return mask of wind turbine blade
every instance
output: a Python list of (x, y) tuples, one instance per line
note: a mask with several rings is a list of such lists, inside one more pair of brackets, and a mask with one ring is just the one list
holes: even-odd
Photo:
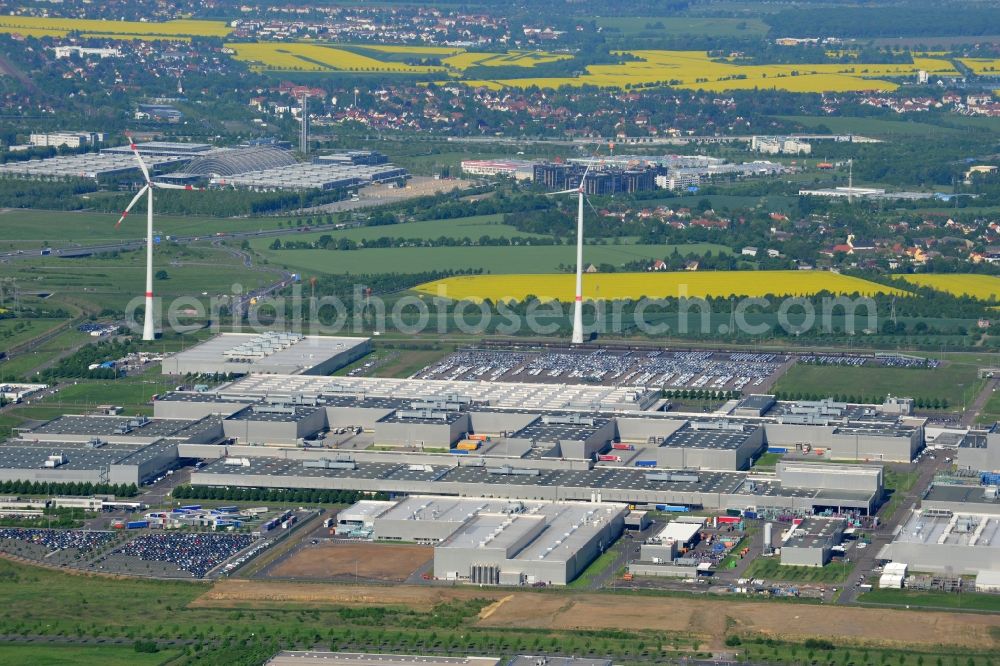
[(178, 184), (153, 181), (152, 184), (155, 188), (162, 189), (185, 190), (190, 190), (195, 189), (189, 185), (182, 185)]
[(554, 192), (546, 193), (546, 196), (554, 196), (566, 194), (577, 194), (579, 190), (577, 189), (573, 189), (569, 190), (565, 190)]
[(149, 172), (144, 162), (141, 157), (136, 145), (130, 136), (126, 135), (130, 145), (130, 147), (138, 162), (146, 182), (150, 183), (150, 177)]
[(123, 212), (114, 228), (118, 228), (126, 218), (133, 207), (146, 193), (150, 186), (147, 184), (140, 189)]

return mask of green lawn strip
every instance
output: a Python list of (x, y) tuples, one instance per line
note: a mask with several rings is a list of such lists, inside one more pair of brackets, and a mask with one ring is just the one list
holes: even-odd
[(137, 652), (132, 646), (76, 646), (0, 644), (0, 663), (22, 666), (157, 666), (167, 663), (179, 654), (177, 650), (165, 650), (152, 653)]
[(569, 583), (568, 588), (573, 589), (587, 588), (593, 583), (596, 578), (604, 574), (612, 566), (624, 547), (624, 540), (619, 540), (619, 542), (607, 550), (594, 560), (581, 575)]
[(750, 578), (758, 578), (770, 581), (797, 582), (802, 583), (822, 584), (841, 583), (847, 580), (854, 565), (838, 562), (829, 564), (823, 567), (785, 566), (780, 564), (780, 557), (761, 558), (754, 560), (746, 570), (745, 577)]
[(989, 611), (994, 612), (1000, 612), (1000, 595), (977, 593), (956, 593), (891, 589), (877, 589), (860, 595), (858, 599), (859, 603), (886, 604), (915, 607), (939, 608)]
[[(342, 251), (314, 249), (298, 250), (260, 250), (261, 254), (272, 264), (307, 273), (353, 274), (414, 273), (445, 268), (456, 270), (482, 269), (486, 273), (500, 274), (519, 273), (557, 273), (560, 265), (569, 266), (575, 261), (571, 246), (515, 246), (429, 247), (380, 248)], [(669, 257), (675, 248), (682, 254), (711, 252), (718, 253), (720, 245), (700, 244), (672, 246), (666, 245), (590, 245), (585, 249), (586, 261), (596, 265), (604, 263), (618, 266), (638, 260), (643, 262)]]

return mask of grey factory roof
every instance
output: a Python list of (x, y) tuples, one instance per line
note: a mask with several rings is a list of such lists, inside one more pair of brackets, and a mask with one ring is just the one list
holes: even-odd
[[(135, 157), (131, 154), (85, 153), (87, 154), (59, 156), (38, 160), (31, 160), (20, 162), (10, 162), (0, 165), (0, 175), (6, 175), (26, 177), (65, 177), (96, 178), (100, 176), (138, 171), (138, 167)], [(143, 158), (150, 170), (167, 164), (184, 162), (188, 158), (176, 156), (147, 156)]]
[(141, 425), (131, 428), (126, 432), (118, 432), (122, 428), (129, 428), (129, 424), (136, 421), (136, 417), (90, 416), (63, 415), (28, 431), (32, 435), (78, 436), (154, 438), (169, 437), (192, 425), (192, 420), (176, 419), (139, 419)]
[(586, 420), (590, 422), (572, 423), (545, 423), (543, 418), (538, 419), (515, 433), (512, 437), (545, 442), (572, 441), (584, 441), (609, 423), (609, 418), (594, 417)]
[(286, 167), (297, 163), (291, 151), (271, 146), (254, 146), (213, 151), (209, 154), (195, 158), (184, 169), (185, 174), (209, 176), (231, 176), (259, 170)]
[[(308, 666), (314, 664), (338, 666), (496, 666), (500, 663), (497, 658), (476, 657), (413, 656), (409, 655), (352, 653), (340, 652), (290, 652), (286, 651), (274, 656), (266, 666)], [(570, 666), (560, 664), (556, 666)], [(591, 666), (586, 664), (579, 666)], [(605, 666), (602, 664), (593, 666)]]
[(789, 538), (783, 543), (782, 548), (819, 548), (832, 545), (832, 541), (837, 532), (843, 528), (845, 523), (842, 519), (834, 519), (808, 517), (795, 527)]
[[(507, 551), (523, 543), (523, 547), (516, 553), (509, 553), (514, 559), (530, 561), (565, 561), (576, 556), (583, 546), (611, 520), (623, 512), (623, 505), (568, 503), (538, 503), (526, 504), (526, 510), (518, 513), (496, 513), (480, 512), (437, 546), (442, 549), (457, 548), (466, 549), (497, 548)], [(538, 533), (539, 525), (544, 525), (545, 529)]]
[(993, 505), (1000, 504), (1000, 500), (986, 495), (984, 486), (972, 486), (941, 484), (934, 483), (924, 497), (924, 501), (932, 501), (970, 504), (969, 511), (975, 511), (974, 504), (986, 504)]
[[(988, 438), (986, 432), (976, 431), (970, 431), (964, 437), (963, 436), (958, 444), (959, 448), (968, 448), (983, 449), (988, 447)], [(938, 443), (943, 435), (937, 438), (936, 443)]]
[(612, 662), (610, 659), (550, 656), (539, 657), (535, 656), (522, 655), (514, 658), (506, 666), (612, 666)]
[(762, 394), (751, 394), (742, 398), (737, 405), (737, 409), (744, 408), (749, 409), (764, 410), (775, 404), (775, 399), (774, 395)]
[(367, 342), (367, 337), (304, 336), (291, 334), (265, 333), (260, 335), (237, 333), (222, 333), (189, 349), (177, 353), (168, 358), (168, 365), (172, 361), (178, 365), (195, 366), (201, 363), (215, 371), (218, 363), (231, 367), (230, 371), (235, 373), (288, 371), (303, 372), (315, 367), (335, 356)]
[[(148, 156), (167, 156), (198, 155), (210, 151), (215, 150), (211, 144), (203, 143), (196, 143), (161, 141), (137, 142), (136, 148), (146, 160)], [(101, 154), (116, 154), (132, 156), (130, 145), (125, 145), (101, 149)]]
[(663, 442), (662, 446), (670, 448), (674, 447), (696, 449), (735, 450), (744, 444), (752, 435), (755, 428), (750, 428), (746, 430), (716, 429), (697, 429), (689, 425), (685, 425)]
[(65, 461), (53, 470), (89, 470), (100, 469), (113, 464), (129, 464), (138, 465), (176, 446), (176, 443), (165, 440), (159, 440), (148, 445), (138, 444), (104, 444), (98, 448), (91, 448), (87, 442), (74, 442), (58, 441), (38, 442), (27, 440), (13, 440), (0, 445), (0, 469), (42, 469), (47, 458), (53, 455), (64, 455)]
[(463, 417), (463, 413), (452, 411), (424, 410), (418, 410), (402, 409), (379, 419), (378, 423), (399, 423), (433, 425), (450, 425), (456, 422)]
[(988, 548), (1000, 553), (1000, 518), (993, 516), (986, 516), (973, 513), (942, 516), (928, 515), (927, 511), (914, 511), (896, 535), (894, 542), (932, 545), (957, 545), (967, 547)]
[(302, 375), (267, 375), (258, 374), (247, 376), (219, 390), (223, 394), (257, 395), (328, 394), (358, 394), (420, 400), (445, 399), (450, 396), (459, 396), (471, 401), (497, 407), (530, 410), (557, 409), (592, 412), (594, 407), (579, 407), (575, 405), (599, 405), (605, 402), (626, 404), (627, 398), (638, 390), (634, 387), (469, 381), (421, 380), (408, 378), (326, 377)]
[(408, 177), (408, 173), (405, 169), (388, 164), (374, 166), (356, 165), (345, 165), (324, 161), (279, 166), (248, 171), (225, 177), (225, 184), (260, 189), (324, 189), (347, 188)]
[(226, 421), (240, 421), (282, 423), (297, 423), (312, 416), (323, 408), (318, 406), (298, 405), (291, 405), (286, 408), (267, 405), (259, 405), (255, 404), (244, 408), (227, 417)]

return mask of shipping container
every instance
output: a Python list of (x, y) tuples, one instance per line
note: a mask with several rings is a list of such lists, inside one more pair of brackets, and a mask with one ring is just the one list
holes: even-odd
[(456, 455), (468, 455), (469, 451), (467, 450), (459, 449), (455, 448), (457, 449), (450, 449), (449, 453)]
[(658, 504), (654, 506), (657, 511), (666, 512), (686, 512), (691, 511), (689, 507), (677, 505), (672, 505)]
[(223, 507), (218, 507), (217, 511), (224, 513), (235, 513), (239, 510), (237, 506), (225, 506)]
[(757, 519), (758, 516), (756, 512), (751, 510), (747, 510), (743, 512), (743, 517), (749, 519)]
[(478, 450), (481, 444), (480, 441), (476, 440), (467, 439), (460, 442), (454, 447), (459, 450), (470, 451), (474, 451)]
[(482, 441), (486, 441), (490, 438), (484, 434), (469, 434), (467, 439), (471, 440)]
[(719, 516), (717, 520), (718, 524), (737, 524), (741, 522), (741, 518), (738, 516), (732, 516), (728, 515), (726, 516)]
[(612, 443), (612, 449), (618, 450), (633, 451), (635, 447), (631, 444), (623, 443)]
[(729, 516), (734, 516), (738, 517), (742, 514), (741, 510), (737, 509), (726, 509), (726, 515)]
[(621, 462), (621, 457), (616, 455), (605, 454), (601, 454), (597, 456), (598, 461), (615, 462)]
[(130, 521), (125, 524), (125, 529), (140, 529), (149, 527), (149, 521), (143, 520), (141, 521)]
[(783, 447), (774, 447), (768, 446), (767, 451), (768, 453), (772, 453), (781, 454), (787, 453), (787, 448)]
[(634, 463), (636, 467), (654, 468), (657, 466), (655, 460), (639, 460)]
[(182, 505), (180, 508), (188, 511), (199, 510), (202, 508), (202, 505)]

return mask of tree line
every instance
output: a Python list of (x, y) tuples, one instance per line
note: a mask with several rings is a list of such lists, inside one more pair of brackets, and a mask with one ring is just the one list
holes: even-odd
[(117, 497), (135, 497), (138, 493), (138, 487), (134, 484), (119, 484), (84, 482), (45, 482), (21, 480), (7, 480), (0, 482), (0, 493), (8, 495), (54, 495), (74, 496), (113, 495)]

